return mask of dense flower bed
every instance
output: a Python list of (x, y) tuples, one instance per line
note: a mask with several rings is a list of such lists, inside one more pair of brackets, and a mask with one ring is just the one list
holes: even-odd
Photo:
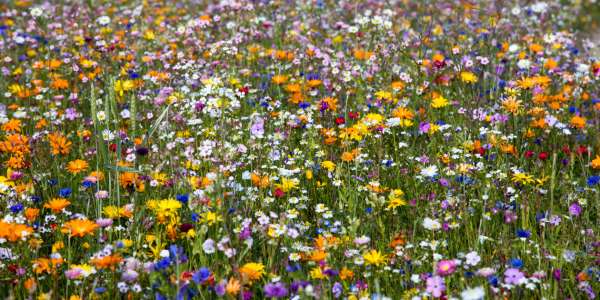
[(66, 0), (32, 4), (28, 1), (11, 1), (0, 8), (0, 202), (0, 296), (15, 299), (362, 299), (594, 299), (600, 277), (599, 205), (600, 157), (598, 79), (600, 64), (594, 57), (595, 45), (577, 30), (594, 28), (595, 1), (514, 1), (296, 1), (80, 1)]

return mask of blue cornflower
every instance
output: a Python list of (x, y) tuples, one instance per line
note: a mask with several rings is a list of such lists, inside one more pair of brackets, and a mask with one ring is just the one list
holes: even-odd
[(70, 194), (72, 194), (72, 190), (69, 188), (64, 188), (59, 191), (59, 195), (63, 198), (65, 198), (69, 197)]

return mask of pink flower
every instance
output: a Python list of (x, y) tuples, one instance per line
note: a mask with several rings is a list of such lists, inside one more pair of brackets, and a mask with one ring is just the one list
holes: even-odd
[(524, 273), (515, 268), (508, 268), (504, 273), (505, 277), (504, 282), (509, 284), (518, 285), (519, 285), (519, 280), (525, 276)]
[(370, 238), (364, 235), (360, 237), (356, 237), (354, 240), (354, 243), (358, 245), (361, 245), (369, 243), (371, 240)]
[(113, 223), (112, 219), (105, 219), (99, 218), (101, 219), (97, 219), (96, 222), (99, 227), (107, 227), (113, 224)]
[(66, 118), (72, 121), (77, 117), (77, 114), (76, 109), (72, 108), (68, 108), (67, 110), (66, 108), (66, 113), (65, 118)]
[(429, 294), (430, 292), (434, 297), (439, 298), (446, 289), (446, 287), (444, 284), (444, 280), (442, 277), (438, 276), (433, 276), (435, 277), (429, 277), (427, 280), (427, 285), (426, 290)]
[(495, 272), (496, 271), (492, 268), (488, 268), (486, 267), (477, 271), (476, 273), (481, 276), (486, 277), (493, 275)]
[(447, 275), (452, 274), (455, 270), (456, 263), (452, 260), (447, 260), (445, 261), (441, 261), (438, 265), (438, 273), (442, 275)]

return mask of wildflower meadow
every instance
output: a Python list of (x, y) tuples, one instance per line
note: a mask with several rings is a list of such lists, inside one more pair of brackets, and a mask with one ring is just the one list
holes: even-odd
[(594, 33), (600, 23), (600, 5), (596, 0), (482, 1), (469, 0), (257, 1), (158, 0), (17, 0), (0, 3), (0, 295), (4, 299), (53, 300), (144, 299), (339, 299), (362, 300), (405, 299), (594, 299), (600, 290), (600, 131), (600, 62)]

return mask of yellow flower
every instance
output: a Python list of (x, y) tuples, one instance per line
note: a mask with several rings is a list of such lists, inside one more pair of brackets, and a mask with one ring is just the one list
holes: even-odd
[(298, 182), (290, 179), (291, 180), (285, 179), (287, 178), (282, 178), (282, 183), (280, 184), (276, 184), (275, 186), (283, 191), (283, 192), (287, 192), (294, 188), (297, 189)]
[(515, 182), (519, 181), (522, 182), (523, 185), (527, 185), (527, 183), (529, 183), (534, 182), (533, 177), (533, 175), (527, 175), (524, 173), (519, 173), (521, 174), (514, 175), (512, 179)]
[(146, 30), (144, 37), (149, 40), (154, 40), (156, 37), (154, 33), (150, 30), (148, 30), (147, 32)]
[(119, 92), (121, 97), (122, 95), (123, 97), (123, 92), (126, 91), (128, 91), (134, 88), (134, 84), (130, 81), (129, 80), (125, 81), (117, 80), (114, 84), (114, 91)]
[(461, 72), (461, 77), (463, 82), (467, 82), (468, 83), (473, 82), (477, 82), (477, 77), (472, 74), (473, 73), (465, 72)]
[(389, 198), (390, 199), (388, 202), (389, 204), (387, 208), (390, 209), (390, 208), (393, 209), (397, 208), (397, 207), (406, 205), (406, 202), (399, 198), (392, 198), (390, 195)]
[(439, 96), (441, 97), (436, 98), (432, 101), (431, 106), (435, 108), (441, 108), (449, 105), (449, 103), (447, 99), (446, 100), (443, 96)]
[(382, 255), (380, 251), (372, 250), (370, 251), (372, 252), (363, 255), (364, 260), (366, 261), (366, 265), (374, 265), (378, 266), (381, 264), (387, 265), (387, 261), (390, 259), (386, 255)]
[(220, 216), (217, 218), (216, 214), (212, 212), (207, 212), (200, 214), (200, 216), (202, 218), (202, 222), (204, 222), (208, 224), (210, 226), (212, 226), (215, 221), (222, 221), (221, 217)]
[(170, 199), (166, 200), (161, 200), (158, 204), (156, 208), (156, 211), (157, 215), (167, 218), (175, 216), (177, 216), (177, 211), (180, 207), (181, 209), (181, 203), (178, 201), (173, 199)]
[(323, 274), (322, 270), (323, 271), (320, 267), (317, 267), (310, 271), (310, 274), (313, 279), (327, 279), (329, 275)]
[(306, 172), (306, 178), (308, 179), (312, 179), (312, 171), (308, 170)]
[(322, 163), (322, 166), (329, 171), (330, 171), (330, 172), (335, 170), (335, 166), (336, 166), (333, 162), (329, 161), (326, 161)]

